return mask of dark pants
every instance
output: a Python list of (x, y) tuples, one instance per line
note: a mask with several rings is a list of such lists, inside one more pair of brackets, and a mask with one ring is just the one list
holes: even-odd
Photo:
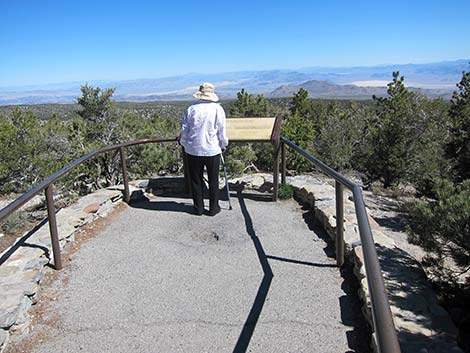
[(219, 178), (218, 178), (220, 162), (220, 155), (213, 156), (209, 157), (195, 156), (187, 154), (188, 160), (189, 172), (191, 191), (195, 209), (197, 213), (202, 214), (204, 210), (203, 197), (204, 184), (203, 177), (204, 167), (206, 167), (209, 185), (209, 213), (215, 213), (219, 207), (218, 201), (219, 183)]

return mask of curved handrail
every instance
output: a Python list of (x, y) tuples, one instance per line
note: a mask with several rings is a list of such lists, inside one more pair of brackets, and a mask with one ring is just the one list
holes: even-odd
[(119, 144), (104, 147), (100, 149), (94, 150), (82, 156), (56, 172), (48, 177), (15, 200), (0, 210), (0, 221), (9, 216), (13, 212), (22, 206), (50, 185), (79, 165), (91, 158), (99, 154), (122, 148), (141, 144), (170, 142), (177, 141), (176, 137), (172, 138), (151, 138), (141, 139)]
[[(361, 188), (336, 171), (283, 136), (281, 136), (281, 142), (289, 146), (327, 174), (332, 177), (338, 182), (352, 191), (364, 257), (364, 263), (366, 270), (366, 276), (370, 293), (372, 310), (373, 321), (377, 338), (378, 348), (380, 352), (400, 353), (400, 348), (399, 343), (391, 312), (376, 250), (375, 245), (366, 210)], [(338, 200), (338, 189), (337, 191), (337, 203), (341, 203), (341, 215), (342, 213), (342, 192), (339, 193), (341, 201)], [(337, 217), (337, 225), (343, 217)], [(284, 160), (282, 165), (286, 166)]]
[[(281, 135), (280, 139), (283, 144), (287, 145), (332, 177), (339, 183), (351, 190), (353, 195), (361, 240), (364, 254), (364, 261), (371, 298), (373, 319), (375, 330), (377, 334), (378, 348), (380, 352), (400, 353), (400, 349), (387, 297), (373, 238), (360, 187), (286, 138)], [(124, 181), (124, 193), (128, 195), (127, 174), (126, 169), (124, 148), (131, 146), (149, 143), (175, 142), (178, 138), (173, 138), (147, 138), (109, 146), (87, 153), (48, 177), (5, 207), (0, 210), (0, 221), (1, 221), (42, 191), (45, 190), (54, 257), (54, 265), (57, 270), (62, 268), (55, 215), (52, 197), (52, 184), (58, 179), (63, 176), (82, 163), (99, 154), (120, 149)], [(342, 199), (342, 192), (337, 183), (337, 198)], [(342, 205), (337, 213), (342, 215)], [(336, 227), (342, 231), (341, 227)]]
[(82, 156), (48, 177), (2, 209), (0, 211), (0, 222), (41, 192), (45, 190), (46, 203), (47, 207), (48, 221), (50, 230), (55, 269), (60, 270), (62, 266), (58, 233), (53, 196), (53, 184), (56, 180), (65, 175), (73, 169), (89, 159), (99, 154), (115, 150), (119, 150), (124, 186), (124, 198), (127, 203), (130, 199), (125, 153), (125, 148), (131, 146), (142, 144), (170, 142), (177, 141), (177, 137), (171, 138), (147, 138), (104, 147), (100, 149), (94, 150)]

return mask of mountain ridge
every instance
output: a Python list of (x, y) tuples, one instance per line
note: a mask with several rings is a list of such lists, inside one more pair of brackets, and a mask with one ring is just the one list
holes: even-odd
[[(149, 78), (130, 80), (92, 80), (87, 83), (94, 86), (116, 88), (114, 99), (121, 101), (173, 100), (191, 100), (193, 92), (197, 90), (199, 83), (206, 81), (213, 82), (221, 99), (233, 99), (242, 88), (252, 94), (263, 94), (269, 97), (291, 96), (292, 87), (299, 87), (303, 84), (309, 86), (307, 90), (319, 98), (360, 99), (370, 99), (373, 94), (382, 95), (387, 82), (391, 80), (393, 71), (398, 71), (405, 76), (405, 81), (410, 87), (432, 97), (440, 96), (448, 97), (460, 80), (463, 71), (469, 71), (469, 59), (459, 60), (420, 64), (411, 64), (340, 67), (308, 67), (295, 70), (286, 69), (266, 70), (248, 70), (206, 74), (192, 73), (175, 76), (169, 76), (155, 79)], [(80, 95), (80, 86), (86, 82), (69, 82), (11, 87), (0, 87), (0, 105), (51, 103), (71, 103)], [(316, 80), (316, 84), (308, 83)], [(321, 86), (325, 90), (320, 92)]]
[[(272, 98), (277, 98), (288, 97), (298, 92), (301, 87), (309, 93), (309, 98), (336, 99), (353, 99), (360, 100), (371, 99), (374, 95), (378, 97), (383, 97), (387, 96), (387, 87), (376, 87), (349, 85), (340, 85), (325, 81), (312, 80), (300, 84), (279, 86), (280, 87), (270, 93), (267, 97)], [(417, 87), (408, 87), (409, 90), (421, 93), (431, 98), (441, 98), (449, 100), (452, 96), (453, 91), (445, 89), (425, 89)]]

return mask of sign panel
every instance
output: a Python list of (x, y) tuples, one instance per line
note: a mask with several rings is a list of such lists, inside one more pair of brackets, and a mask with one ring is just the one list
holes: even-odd
[(229, 141), (271, 141), (272, 134), (276, 118), (226, 118), (226, 131)]

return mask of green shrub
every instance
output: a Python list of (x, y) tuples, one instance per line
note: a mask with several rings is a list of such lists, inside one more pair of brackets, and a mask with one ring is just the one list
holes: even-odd
[[(287, 117), (282, 126), (282, 134), (295, 144), (304, 149), (307, 153), (313, 154), (313, 144), (316, 133), (312, 121), (300, 115), (296, 114), (295, 115)], [(300, 172), (308, 171), (312, 169), (312, 164), (299, 154), (294, 152), (292, 152), (287, 154), (287, 161), (286, 159), (287, 168)]]
[(278, 195), (279, 199), (290, 199), (293, 197), (294, 193), (294, 188), (292, 185), (288, 184), (280, 184), (279, 187), (278, 191)]
[(16, 109), (12, 114), (11, 120), (0, 115), (0, 193), (17, 192), (24, 192), (37, 183), (63, 166), (70, 158), (67, 141), (65, 124), (56, 117), (44, 123), (38, 119), (32, 112)]
[(272, 171), (274, 159), (273, 157), (274, 153), (274, 148), (273, 144), (265, 142), (255, 143), (252, 146), (256, 156), (256, 161), (255, 166), (256, 164), (257, 169), (264, 171)]
[(428, 194), (432, 179), (446, 177), (449, 163), (444, 158), (444, 146), (447, 136), (448, 115), (446, 105), (439, 99), (431, 101), (424, 96), (416, 92), (408, 90), (404, 83), (404, 76), (399, 77), (399, 72), (393, 72), (393, 81), (388, 84), (388, 97), (374, 97), (375, 113), (369, 118), (365, 130), (367, 137), (367, 156), (363, 171), (373, 180), (381, 180), (385, 188), (405, 182), (412, 182), (422, 193)]
[(470, 269), (470, 179), (456, 185), (446, 179), (437, 179), (433, 189), (435, 199), (415, 203), (411, 208), (411, 219), (409, 233), (409, 238), (411, 242), (419, 245), (428, 252), (424, 262), (436, 278), (445, 278), (449, 281), (456, 280), (459, 276), (466, 275), (469, 281), (468, 273)]
[(243, 89), (237, 93), (237, 99), (230, 108), (230, 115), (234, 116), (243, 117), (262, 117), (267, 115), (269, 104), (268, 100), (262, 95), (256, 95), (250, 94)]
[(366, 139), (363, 132), (365, 128), (365, 116), (367, 112), (356, 104), (352, 104), (345, 108), (339, 106), (336, 101), (329, 104), (326, 118), (319, 129), (318, 136), (316, 137), (314, 146), (321, 160), (337, 170), (346, 170), (355, 168), (357, 169), (360, 163), (359, 159), (366, 141)]
[(32, 221), (27, 212), (23, 211), (17, 211), (13, 213), (1, 222), (0, 227), (0, 231), (6, 234), (15, 235), (19, 235), (25, 232), (32, 227), (34, 223)]
[(452, 161), (457, 180), (461, 180), (470, 178), (470, 72), (463, 72), (462, 79), (457, 85), (459, 90), (454, 92), (449, 113), (451, 122), (450, 135), (450, 140), (446, 147), (447, 151), (447, 155)]
[(225, 159), (228, 173), (232, 175), (240, 175), (252, 166), (254, 166), (256, 159), (256, 154), (251, 143), (240, 143), (234, 144), (233, 142), (227, 150)]

